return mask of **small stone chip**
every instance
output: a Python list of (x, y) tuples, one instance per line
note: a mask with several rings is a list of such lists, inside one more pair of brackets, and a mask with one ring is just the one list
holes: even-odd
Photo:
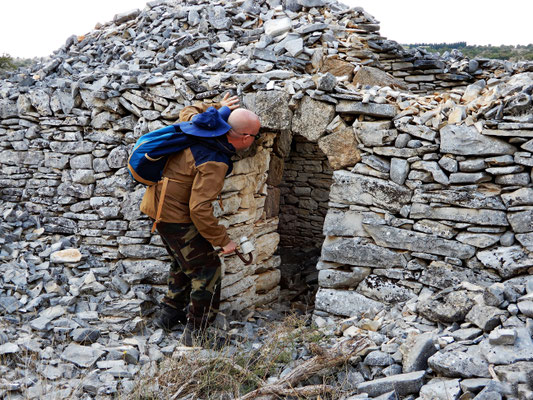
[(79, 250), (75, 249), (66, 249), (64, 250), (56, 251), (50, 255), (50, 261), (54, 263), (75, 263), (81, 261), (82, 255)]

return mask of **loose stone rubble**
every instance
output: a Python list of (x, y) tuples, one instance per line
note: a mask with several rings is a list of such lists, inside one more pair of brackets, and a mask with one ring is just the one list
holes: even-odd
[(368, 335), (377, 346), (348, 371), (349, 390), (377, 398), (392, 398), (391, 390), (406, 398), (456, 398), (468, 392), (477, 398), (533, 399), (533, 280), (533, 219), (532, 158), (533, 148), (533, 63), (466, 59), (456, 52), (439, 58), (420, 49), (407, 49), (379, 35), (379, 22), (363, 10), (324, 0), (187, 2), (150, 1), (145, 9), (128, 12), (80, 37), (73, 36), (45, 62), (16, 72), (0, 83), (0, 273), (0, 355), (8, 361), (0, 366), (0, 395), (10, 398), (100, 398), (131, 390), (135, 377), (153, 370), (158, 360), (174, 351), (175, 341), (145, 322), (165, 290), (166, 253), (159, 236), (150, 236), (150, 222), (137, 211), (144, 188), (133, 184), (125, 167), (129, 151), (139, 135), (177, 121), (180, 109), (196, 101), (218, 101), (227, 90), (241, 96), (243, 104), (261, 115), (264, 137), (236, 163), (214, 210), (235, 240), (244, 235), (256, 242), (255, 264), (246, 269), (236, 257), (225, 257), (222, 299), (226, 314), (275, 301), (280, 294), (279, 245), (321, 249), (314, 321), (322, 329), (342, 335)]

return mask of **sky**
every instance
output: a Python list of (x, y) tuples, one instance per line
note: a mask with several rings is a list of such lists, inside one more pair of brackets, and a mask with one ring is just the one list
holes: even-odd
[[(482, 45), (521, 44), (525, 45), (533, 43), (533, 26), (531, 19), (533, 12), (533, 0), (508, 0), (503, 2), (495, 0), (446, 0), (442, 1), (420, 0), (341, 0), (350, 6), (361, 6), (381, 23), (381, 35), (403, 44), (418, 43), (448, 43), (465, 41), (469, 44), (477, 44)], [(0, 54), (6, 53), (14, 57), (41, 57), (49, 55), (64, 44), (67, 38), (72, 35), (82, 35), (94, 29), (97, 22), (104, 23), (111, 20), (115, 14), (145, 7), (146, 0), (93, 0), (87, 1), (65, 0), (3, 0), (0, 6)]]

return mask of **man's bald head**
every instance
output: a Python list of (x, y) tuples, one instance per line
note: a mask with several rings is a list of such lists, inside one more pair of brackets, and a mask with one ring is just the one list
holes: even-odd
[(256, 114), (249, 110), (239, 108), (232, 111), (228, 119), (228, 122), (236, 132), (240, 132), (255, 135), (259, 131), (260, 127), (260, 122), (259, 118)]
[(243, 150), (251, 146), (260, 128), (260, 121), (258, 116), (251, 111), (239, 108), (232, 111), (228, 119), (228, 123), (232, 128), (227, 134), (228, 140), (235, 148), (237, 150)]

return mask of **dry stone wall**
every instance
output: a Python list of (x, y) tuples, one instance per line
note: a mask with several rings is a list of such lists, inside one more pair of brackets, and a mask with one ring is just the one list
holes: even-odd
[[(427, 289), (438, 291), (466, 281), (483, 287), (532, 272), (531, 221), (532, 133), (530, 92), (533, 75), (525, 72), (487, 85), (483, 82), (444, 94), (402, 99), (402, 93), (378, 90), (374, 99), (384, 95), (389, 104), (365, 103), (373, 112), (372, 116), (360, 114), (361, 102), (353, 112), (348, 105), (337, 105), (339, 114), (356, 113), (360, 116), (352, 126), (360, 144), (361, 162), (349, 169), (335, 170), (330, 195), (330, 207), (323, 227), (327, 238), (323, 245), (319, 281), (321, 288), (317, 296), (317, 308), (343, 315), (352, 315), (358, 312), (336, 300), (336, 295), (352, 297), (356, 301), (373, 299), (362, 308), (376, 306), (375, 300), (381, 303), (405, 302)], [(352, 292), (334, 293), (343, 289), (358, 288)], [(485, 119), (487, 115), (495, 117), (496, 110), (500, 119)]]
[(514, 64), (507, 61), (487, 59), (475, 59), (471, 60), (464, 57), (459, 51), (455, 50), (450, 54), (440, 55), (430, 53), (422, 48), (406, 49), (395, 42), (382, 38), (372, 38), (367, 44), (376, 52), (376, 56), (380, 69), (387, 72), (403, 83), (403, 87), (414, 93), (424, 93), (447, 90), (456, 87), (464, 87), (477, 80), (490, 78), (491, 75), (513, 71), (528, 71), (530, 67), (525, 63)]
[(346, 122), (351, 114), (357, 116), (351, 127), (359, 143), (360, 162), (334, 170), (328, 212), (324, 225), (325, 240), (322, 247), (315, 308), (315, 322), (323, 328), (332, 322), (331, 314), (347, 318), (340, 324), (343, 336), (357, 336), (365, 332), (382, 345), (366, 355), (362, 374), (379, 378), (358, 384), (357, 389), (374, 397), (414, 393), (425, 399), (456, 397), (463, 393), (478, 393), (475, 398), (527, 399), (532, 397), (533, 327), (533, 248), (531, 244), (533, 201), (533, 123), (533, 73), (525, 72), (476, 82), (468, 87), (428, 96), (415, 96), (385, 88), (362, 90), (362, 102), (338, 102), (335, 112)]
[[(6, 220), (13, 219), (25, 227), (13, 238), (45, 236), (30, 250), (36, 256), (51, 246), (81, 248), (84, 257), (75, 266), (107, 265), (130, 285), (145, 283), (164, 285), (165, 251), (159, 238), (148, 233), (150, 222), (137, 211), (144, 188), (134, 186), (125, 168), (128, 151), (141, 134), (176, 121), (180, 109), (197, 100), (215, 101), (227, 89), (242, 95), (244, 105), (261, 115), (266, 138), (238, 164), (224, 188), (223, 208), (215, 210), (235, 238), (246, 233), (261, 250), (256, 267), (244, 270), (236, 259), (227, 259), (224, 298), (228, 308), (242, 308), (255, 302), (254, 284), (261, 280), (261, 292), (272, 289), (259, 303), (276, 298), (276, 267), (280, 259), (273, 255), (278, 243), (277, 223), (281, 198), (283, 227), (296, 227), (294, 232), (315, 238), (324, 215), (329, 168), (336, 170), (325, 235), (336, 236), (330, 222), (345, 214), (365, 239), (398, 233), (379, 226), (361, 230), (361, 207), (383, 207), (378, 218), (389, 218), (387, 212), (413, 222), (414, 232), (434, 232), (433, 220), (447, 219), (457, 210), (442, 207), (434, 211), (431, 205), (444, 196), (443, 205), (458, 206), (447, 191), (434, 198), (413, 185), (420, 183), (422, 188), (437, 184), (456, 190), (467, 183), (467, 194), (492, 185), (506, 185), (502, 192), (517, 185), (528, 186), (528, 150), (520, 151), (512, 142), (529, 128), (528, 122), (503, 121), (504, 107), (527, 108), (530, 95), (500, 86), (498, 79), (481, 80), (461, 91), (421, 99), (413, 112), (413, 94), (371, 86), (372, 81), (398, 88), (398, 71), (427, 72), (435, 88), (443, 86), (435, 69), (460, 72), (466, 64), (405, 50), (380, 36), (375, 19), (360, 8), (350, 9), (333, 2), (262, 3), (246, 2), (211, 6), (206, 2), (179, 3), (158, 1), (148, 3), (146, 10), (126, 13), (82, 37), (72, 37), (45, 63), (14, 73), (0, 87), (1, 183)], [(471, 235), (503, 235), (505, 209), (492, 208), (490, 212), (481, 210), (457, 220), (464, 248), (471, 252)], [(508, 135), (506, 150), (499, 139), (486, 139), (472, 150), (480, 155), (508, 153), (506, 159), (469, 159), (477, 154), (460, 154), (454, 138), (468, 136), (459, 147), (476, 143), (490, 131), (492, 136)], [(340, 205), (345, 183), (362, 189), (373, 186), (375, 192), (346, 194), (355, 204), (347, 215)], [(297, 139), (295, 147), (309, 153), (286, 162), (293, 136), (318, 144), (319, 152)], [(503, 78), (532, 67), (528, 64), (505, 64), (497, 76)], [(4, 241), (3, 258), (13, 260), (18, 254), (17, 245)], [(467, 63), (472, 72), (489, 73), (475, 65), (495, 67), (495, 62)], [(498, 214), (500, 221), (483, 222), (491, 228), (465, 227)], [(100, 284), (110, 284), (113, 276), (102, 273)], [(310, 183), (307, 187), (292, 185), (292, 180)], [(486, 128), (476, 117), (481, 111), (486, 120)], [(494, 94), (477, 99), (481, 92), (490, 90)], [(411, 282), (410, 295), (421, 288)], [(372, 66), (393, 70), (391, 76)], [(329, 160), (317, 162), (321, 151)], [(293, 235), (292, 245), (304, 243)], [(347, 166), (355, 166), (348, 173), (340, 171)], [(272, 279), (264, 285), (266, 271)], [(320, 239), (305, 240), (316, 245)], [(499, 143), (497, 150), (486, 150)], [(38, 233), (25, 231), (35, 227)]]
[[(315, 322), (321, 326), (334, 316), (354, 318), (346, 336), (364, 333), (381, 346), (360, 373), (369, 381), (385, 372), (374, 367), (389, 365), (398, 382), (414, 379), (420, 388), (428, 365), (444, 377), (490, 378), (489, 363), (498, 364), (500, 374), (524, 386), (523, 370), (530, 370), (533, 308), (531, 274), (533, 266), (532, 110), (533, 64), (462, 59), (458, 54), (440, 59), (421, 50), (406, 50), (379, 35), (379, 24), (363, 10), (324, 0), (249, 1), (215, 3), (204, 1), (151, 1), (145, 9), (124, 13), (82, 37), (71, 37), (46, 63), (15, 72), (0, 84), (0, 261), (0, 297), (1, 325), (10, 333), (0, 355), (28, 351), (62, 359), (60, 376), (78, 376), (103, 356), (128, 355), (117, 376), (132, 377), (151, 360), (143, 344), (118, 338), (142, 332), (144, 321), (140, 314), (151, 312), (164, 291), (168, 260), (159, 236), (150, 234), (150, 222), (137, 211), (144, 188), (133, 184), (125, 167), (129, 151), (140, 134), (177, 122), (180, 109), (197, 101), (218, 101), (227, 90), (240, 96), (243, 104), (261, 117), (263, 138), (238, 159), (223, 188), (222, 205), (214, 203), (215, 212), (235, 240), (245, 234), (256, 244), (255, 263), (247, 268), (236, 257), (225, 257), (222, 297), (224, 310), (240, 310), (278, 298), (280, 231), (289, 246), (321, 245)], [(68, 336), (84, 344), (89, 333), (106, 344), (101, 348), (73, 344), (50, 347)], [(391, 340), (420, 343), (421, 351), (403, 356)], [(360, 390), (380, 396), (386, 384), (363, 382)], [(437, 338), (415, 338), (418, 333), (439, 330), (438, 323), (451, 325)], [(431, 359), (422, 349), (441, 348)], [(517, 378), (508, 368), (521, 361)], [(477, 355), (465, 361), (459, 354), (468, 352)], [(323, 242), (318, 232), (324, 218)]]

